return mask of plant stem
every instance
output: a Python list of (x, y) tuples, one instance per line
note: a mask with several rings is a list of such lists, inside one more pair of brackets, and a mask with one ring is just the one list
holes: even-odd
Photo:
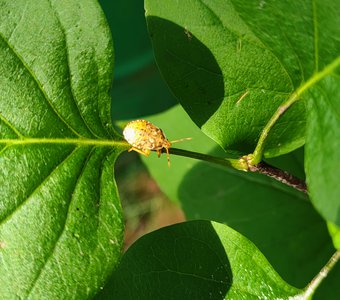
[[(260, 173), (266, 175), (294, 188), (301, 191), (306, 192), (306, 186), (304, 182), (281, 170), (262, 162), (262, 163), (252, 166), (246, 158), (237, 159), (229, 158), (222, 158), (195, 152), (174, 148), (170, 148), (169, 151), (171, 154), (188, 157), (209, 162), (220, 165), (233, 168), (242, 171), (248, 171)], [(128, 149), (131, 147), (126, 141), (121, 140), (117, 141), (113, 140), (78, 139), (65, 139), (33, 138), (26, 138), (22, 139), (6, 139), (0, 140), (0, 144), (5, 144), (9, 146), (14, 145), (50, 144), (70, 144), (88, 146), (119, 146)]]
[[(231, 167), (238, 170), (246, 171), (249, 169), (248, 168), (245, 162), (241, 161), (238, 159), (226, 158), (222, 158), (204, 154), (196, 152), (185, 150), (174, 148), (170, 148), (168, 152), (174, 155), (189, 157), (195, 159), (207, 161), (216, 164), (228, 167)], [(162, 151), (164, 154), (164, 149)]]
[(298, 100), (299, 100), (301, 95), (307, 90), (314, 85), (319, 81), (334, 71), (340, 64), (340, 57), (336, 58), (331, 64), (327, 65), (322, 71), (316, 73), (307, 81), (303, 84), (294, 92), (292, 94), (287, 100), (280, 105), (274, 114), (270, 119), (262, 131), (256, 147), (253, 153), (249, 156), (250, 160), (250, 164), (255, 165), (261, 162), (263, 154), (268, 135), (270, 131), (275, 124), (278, 119), (284, 114), (286, 110), (290, 107)]
[(287, 172), (272, 166), (264, 162), (260, 162), (259, 164), (252, 166), (254, 165), (249, 165), (249, 170), (253, 172), (255, 172), (266, 175), (282, 183), (292, 187), (302, 192), (307, 193), (307, 187), (305, 181), (298, 178), (292, 175)]
[(272, 166), (264, 162), (262, 162), (254, 166), (249, 164), (249, 162), (244, 158), (239, 159), (223, 158), (216, 157), (195, 152), (173, 148), (169, 148), (169, 152), (175, 155), (184, 156), (192, 158), (207, 161), (216, 164), (232, 168), (243, 171), (248, 171), (265, 175), (270, 177), (284, 184), (292, 187), (302, 192), (307, 193), (306, 183), (302, 180), (282, 170)]
[(334, 267), (340, 258), (340, 250), (337, 250), (326, 264), (307, 286), (303, 295), (303, 299), (312, 299), (312, 297), (316, 290), (324, 279), (326, 278), (329, 273)]

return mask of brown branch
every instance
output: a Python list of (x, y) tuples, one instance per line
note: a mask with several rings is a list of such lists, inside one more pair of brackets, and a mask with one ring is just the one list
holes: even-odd
[(305, 181), (298, 178), (292, 175), (287, 172), (272, 166), (264, 162), (260, 162), (259, 164), (255, 165), (249, 165), (249, 171), (266, 175), (282, 183), (292, 187), (296, 189), (305, 193), (307, 193), (307, 187)]
[[(246, 156), (239, 159), (227, 158), (222, 158), (195, 152), (179, 149), (173, 148), (169, 149), (170, 154), (188, 157), (195, 159), (207, 161), (216, 164), (242, 171), (248, 171), (263, 174), (272, 178), (284, 184), (292, 187), (307, 194), (307, 187), (305, 181), (302, 180), (292, 175), (287, 172), (272, 166), (264, 162), (260, 162), (260, 163), (256, 165), (251, 165), (250, 157)], [(162, 149), (162, 152), (165, 153), (165, 149)]]

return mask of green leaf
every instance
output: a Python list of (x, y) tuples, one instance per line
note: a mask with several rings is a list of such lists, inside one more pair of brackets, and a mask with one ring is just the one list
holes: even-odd
[[(162, 190), (174, 201), (178, 201), (188, 219), (207, 219), (225, 223), (250, 239), (268, 259), (275, 269), (285, 280), (298, 287), (304, 287), (326, 263), (334, 251), (325, 223), (315, 211), (308, 199), (304, 194), (264, 176), (237, 171), (205, 162), (201, 162), (185, 157), (171, 156), (171, 168), (167, 167), (165, 157), (158, 158), (153, 152), (148, 158), (143, 158), (144, 162)], [(161, 114), (147, 118), (162, 129), (170, 140), (185, 137), (193, 137), (192, 141), (185, 141), (175, 145), (181, 148), (222, 157), (227, 155), (215, 143), (204, 135), (191, 121), (182, 108), (178, 107)], [(296, 155), (293, 151), (288, 157), (275, 158), (275, 164), (285, 167), (284, 161), (289, 161)], [(298, 163), (293, 170), (289, 165), (293, 173), (301, 174), (302, 165)]]
[(339, 250), (340, 248), (340, 228), (334, 224), (330, 222), (327, 223), (328, 229), (332, 237), (333, 241), (334, 247)]
[(1, 0), (0, 8), (0, 187), (0, 295), (6, 299), (21, 298), (28, 299), (55, 299), (86, 298), (95, 293), (119, 260), (123, 237), (122, 213), (117, 190), (113, 177), (113, 164), (119, 154), (126, 148), (112, 128), (110, 117), (110, 100), (109, 91), (112, 79), (113, 55), (111, 36), (100, 8), (95, 1), (13, 1)]
[(292, 296), (300, 294), (302, 291), (291, 286), (281, 279), (258, 249), (246, 238), (230, 228), (222, 224), (206, 221), (194, 221), (163, 228), (144, 236), (131, 246), (124, 255), (121, 264), (109, 281), (109, 287), (97, 299), (250, 299), (287, 299)]
[[(174, 93), (195, 123), (210, 137), (225, 149), (237, 150), (248, 153), (253, 151), (261, 131), (282, 102), (286, 100), (318, 71), (335, 60), (339, 49), (336, 38), (339, 34), (336, 14), (338, 3), (331, 1), (272, 1), (268, 2), (232, 0), (204, 1), (163, 1), (147, 0), (145, 5), (148, 26), (158, 64), (164, 77)], [(291, 151), (304, 143), (305, 127), (305, 109), (303, 101), (299, 101), (276, 122), (268, 137), (265, 152), (266, 157), (275, 156)]]
[(340, 227), (340, 187), (339, 183), (340, 171), (339, 167), (340, 155), (340, 82), (339, 75), (340, 68), (338, 68), (338, 74), (334, 74), (321, 81), (311, 92), (311, 96), (308, 102), (308, 122), (306, 152), (306, 171), (308, 187), (312, 202), (320, 213), (325, 219), (334, 223)]

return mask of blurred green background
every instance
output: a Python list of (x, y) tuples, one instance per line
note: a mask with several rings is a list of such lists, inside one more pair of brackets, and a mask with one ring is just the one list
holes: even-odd
[(148, 34), (146, 25), (143, 0), (101, 0), (100, 2), (110, 26), (113, 38), (115, 51), (115, 57), (114, 80), (112, 88), (112, 116), (114, 120), (134, 119), (139, 117), (156, 113), (172, 106), (177, 102), (159, 73), (154, 58), (150, 40)]

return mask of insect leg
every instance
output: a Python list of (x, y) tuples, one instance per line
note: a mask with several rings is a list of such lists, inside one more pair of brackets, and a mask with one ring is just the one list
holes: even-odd
[(168, 166), (170, 169), (170, 157), (169, 148), (165, 148), (166, 150), (167, 158), (168, 162)]
[(148, 157), (150, 155), (150, 151), (151, 150), (147, 149), (142, 150), (144, 149), (140, 149), (133, 147), (131, 147), (128, 151), (128, 152), (135, 151), (143, 155)]

